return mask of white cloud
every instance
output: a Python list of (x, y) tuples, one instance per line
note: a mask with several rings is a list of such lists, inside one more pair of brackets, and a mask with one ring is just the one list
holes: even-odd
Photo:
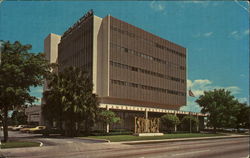
[(240, 77), (245, 77), (247, 75), (243, 74), (240, 74)]
[(192, 86), (192, 81), (191, 80), (187, 80), (187, 89), (190, 89)]
[(240, 39), (241, 37), (240, 33), (237, 31), (233, 31), (229, 33), (229, 37), (231, 37), (236, 39)]
[(248, 28), (247, 30), (245, 30), (243, 34), (245, 35), (249, 35), (249, 31), (250, 32)]
[(243, 38), (244, 36), (248, 36), (249, 34), (249, 29), (244, 30), (246, 31), (239, 31), (235, 30), (229, 33), (228, 37), (230, 37), (238, 40)]
[(195, 96), (199, 96), (204, 94), (204, 91), (202, 90), (197, 90), (193, 91), (193, 93)]
[(150, 6), (153, 10), (158, 11), (164, 11), (165, 9), (165, 5), (163, 4), (161, 3), (163, 2), (153, 1), (150, 3)]
[(213, 83), (209, 80), (205, 79), (196, 79), (198, 80), (194, 80), (193, 83), (191, 80), (187, 80), (187, 87), (188, 91), (190, 89), (192, 89), (192, 91), (196, 97), (197, 96), (202, 95), (204, 90), (208, 90), (209, 89), (209, 85)]
[(226, 87), (224, 88), (232, 93), (230, 94), (234, 94), (232, 95), (240, 93), (241, 89), (240, 88), (235, 86), (230, 86), (232, 87)]
[(210, 36), (214, 33), (212, 32), (208, 32), (203, 34), (205, 35), (203, 36), (208, 37)]
[(40, 97), (36, 97), (37, 99), (31, 104), (36, 105), (41, 105), (42, 98)]
[(238, 6), (242, 8), (249, 13), (250, 12), (249, 5), (249, 1), (242, 1), (240, 2), (247, 3), (247, 6), (249, 7), (246, 7), (237, 0), (234, 0), (234, 1)]
[(206, 79), (200, 79), (196, 80), (192, 83), (194, 83), (194, 85), (204, 86), (208, 85), (212, 83), (210, 80)]
[(230, 86), (226, 87), (218, 86), (212, 84), (213, 82), (207, 79), (196, 79), (198, 80), (190, 81), (192, 80), (187, 80), (187, 87), (188, 91), (190, 88), (196, 97), (197, 95), (197, 97), (203, 94), (204, 91), (207, 91), (215, 89), (225, 89), (229, 91), (231, 91), (232, 95), (240, 93), (241, 89), (239, 87), (235, 86)]
[(197, 38), (200, 37), (209, 37), (213, 35), (215, 33), (213, 32), (207, 32), (203, 33), (198, 33), (193, 35), (193, 37)]
[(183, 3), (195, 4), (203, 7), (206, 7), (210, 4), (212, 3), (209, 1), (204, 1), (196, 0), (192, 0), (190, 1), (183, 1)]
[[(204, 91), (209, 91), (215, 89), (224, 89), (230, 91), (232, 95), (239, 94), (241, 90), (239, 87), (235, 86), (230, 86), (226, 87), (214, 85), (213, 82), (207, 79), (198, 79), (193, 81), (191, 80), (187, 80), (187, 90), (191, 90), (195, 96), (195, 99), (194, 97), (190, 97), (188, 96), (187, 106), (182, 107), (181, 110), (197, 112), (200, 112), (200, 108), (201, 109), (197, 103), (195, 101), (199, 96), (204, 94)], [(245, 101), (242, 99), (241, 99), (241, 100)], [(188, 92), (187, 93), (188, 95)]]
[(235, 31), (231, 32), (231, 35), (234, 35), (238, 34), (238, 31)]
[(238, 101), (242, 103), (248, 103), (248, 101), (249, 103), (248, 98), (244, 97), (242, 98), (238, 98)]
[(196, 103), (194, 102), (196, 101), (187, 101), (187, 105), (186, 106), (182, 106), (180, 109), (180, 110), (190, 112), (188, 111), (196, 112), (200, 112), (201, 111), (201, 107)]

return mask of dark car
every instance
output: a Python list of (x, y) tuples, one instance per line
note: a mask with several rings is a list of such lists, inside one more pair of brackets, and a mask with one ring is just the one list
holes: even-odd
[(64, 134), (64, 131), (58, 128), (48, 128), (50, 129), (45, 129), (40, 131), (40, 133), (44, 135), (44, 136), (48, 136), (52, 134), (54, 135), (57, 134), (55, 135), (60, 135)]

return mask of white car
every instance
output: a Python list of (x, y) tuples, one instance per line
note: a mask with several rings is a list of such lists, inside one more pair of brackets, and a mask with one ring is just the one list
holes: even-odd
[(20, 125), (12, 127), (13, 132), (14, 131), (17, 131), (21, 129), (26, 127), (28, 125)]

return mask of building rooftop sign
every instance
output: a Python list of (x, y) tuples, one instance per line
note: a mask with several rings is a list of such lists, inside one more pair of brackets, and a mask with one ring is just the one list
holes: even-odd
[(74, 24), (72, 24), (74, 25), (69, 28), (67, 29), (69, 30), (65, 31), (63, 35), (62, 34), (62, 38), (64, 38), (69, 34), (70, 34), (72, 30), (78, 26), (84, 21), (88, 18), (94, 15), (94, 13), (92, 9), (90, 10), (83, 16)]

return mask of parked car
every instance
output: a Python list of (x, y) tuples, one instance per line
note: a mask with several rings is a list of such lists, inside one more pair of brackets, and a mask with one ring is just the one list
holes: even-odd
[[(13, 126), (8, 126), (8, 130), (12, 130), (13, 127), (17, 127), (19, 125), (15, 125)], [(0, 128), (3, 129), (3, 126)]]
[(226, 128), (222, 130), (225, 132), (236, 132), (237, 130), (233, 128)]
[(36, 127), (33, 125), (27, 125), (27, 127), (25, 128), (20, 129), (20, 133), (21, 132), (25, 133), (29, 131), (29, 129)]
[(54, 134), (59, 135), (65, 134), (64, 133), (64, 131), (58, 128), (49, 128), (51, 129), (46, 128), (46, 129), (40, 131), (34, 132), (36, 133), (40, 133), (44, 135), (42, 136), (49, 136), (51, 134), (56, 135)]
[(27, 127), (27, 125), (19, 125), (12, 127), (13, 132), (14, 131), (17, 131), (23, 128)]
[(237, 132), (242, 133), (249, 133), (249, 129), (241, 128), (240, 127), (237, 131)]
[(28, 133), (37, 133), (39, 131), (46, 129), (46, 126), (38, 126), (34, 128), (30, 128), (28, 131)]

